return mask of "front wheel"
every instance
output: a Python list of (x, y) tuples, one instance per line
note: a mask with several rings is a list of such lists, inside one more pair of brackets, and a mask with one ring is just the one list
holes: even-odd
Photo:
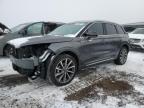
[(48, 75), (48, 79), (54, 84), (58, 86), (62, 86), (67, 84), (71, 82), (73, 79), (77, 71), (77, 62), (74, 57), (71, 56), (67, 54), (62, 54), (64, 55), (60, 55), (54, 59), (54, 61), (51, 67), (50, 66), (50, 71)]
[(115, 61), (116, 64), (118, 65), (122, 65), (126, 63), (128, 54), (128, 49), (125, 47), (123, 47), (120, 51), (118, 56), (116, 60)]
[(9, 45), (7, 45), (4, 49), (4, 56), (9, 57), (10, 53), (12, 49), (13, 48)]

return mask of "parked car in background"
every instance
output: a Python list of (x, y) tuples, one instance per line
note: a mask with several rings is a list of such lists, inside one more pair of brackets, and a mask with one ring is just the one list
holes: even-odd
[(124, 24), (123, 26), (125, 30), (125, 31), (129, 33), (133, 31), (137, 28), (144, 28), (144, 22), (136, 22), (138, 23), (134, 23)]
[(55, 29), (56, 28), (62, 25), (64, 23), (48, 22), (33, 22), (31, 23), (27, 23), (21, 24), (13, 28), (6, 34), (4, 32), (4, 34), (0, 36), (0, 55), (4, 55), (7, 56), (9, 55), (9, 51), (11, 47), (5, 43), (7, 43), (7, 41), (17, 38), (27, 37), (36, 36), (42, 35), (44, 36)]
[(10, 57), (13, 65), (13, 69), (17, 71), (21, 74), (23, 74), (33, 79), (40, 77), (47, 80), (53, 84), (60, 86), (65, 85), (71, 82), (78, 70), (103, 62), (107, 61), (112, 60), (118, 65), (123, 65), (127, 61), (127, 57), (129, 50), (129, 40), (128, 35), (121, 26), (115, 23), (103, 21), (85, 21), (87, 22), (81, 21), (83, 22), (75, 22), (63, 25), (59, 27), (44, 37), (40, 36), (40, 37), (31, 38), (15, 39), (8, 42), (12, 47), (12, 49), (10, 53)]
[(134, 32), (129, 33), (130, 42), (131, 46), (131, 48), (136, 49), (144, 49), (144, 28), (138, 28), (133, 31)]
[(4, 35), (5, 34), (11, 30), (6, 26), (4, 24), (0, 23), (0, 36)]

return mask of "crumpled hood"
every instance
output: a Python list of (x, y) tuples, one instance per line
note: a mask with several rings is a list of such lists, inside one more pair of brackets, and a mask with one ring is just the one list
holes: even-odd
[(32, 37), (20, 38), (9, 41), (7, 43), (12, 45), (16, 47), (17, 48), (19, 48), (25, 46), (31, 45), (42, 44), (53, 43), (64, 42), (68, 42), (72, 40), (73, 38), (72, 37), (68, 37), (54, 36), (34, 36)]
[(129, 37), (129, 38), (138, 39), (144, 39), (144, 35), (142, 34), (131, 34), (130, 32)]

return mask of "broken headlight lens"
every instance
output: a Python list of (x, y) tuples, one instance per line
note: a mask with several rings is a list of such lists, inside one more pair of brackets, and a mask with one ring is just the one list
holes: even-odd
[(33, 53), (36, 57), (40, 57), (47, 49), (48, 51), (48, 45), (37, 45), (33, 46), (32, 50), (33, 48)]
[(20, 58), (29, 58), (33, 56), (32, 49), (32, 47), (30, 46), (26, 46), (28, 47), (24, 47), (20, 49)]
[(36, 57), (40, 57), (47, 49), (48, 51), (48, 45), (34, 45), (32, 46), (28, 46), (22, 47), (20, 51), (22, 52), (20, 52), (21, 54), (21, 58), (29, 58), (35, 56)]

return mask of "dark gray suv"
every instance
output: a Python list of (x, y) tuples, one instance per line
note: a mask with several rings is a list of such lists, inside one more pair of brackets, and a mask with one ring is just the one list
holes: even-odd
[[(124, 30), (121, 26), (115, 23), (103, 21), (84, 21), (82, 22), (75, 22), (63, 25), (59, 27), (44, 37), (40, 36), (41, 37), (30, 38), (26, 38), (22, 40), (18, 40), (17, 39), (7, 42), (12, 46), (11, 55), (11, 59), (13, 66), (14, 70), (18, 71), (18, 72), (27, 76), (33, 79), (40, 77), (58, 86), (66, 85), (71, 82), (78, 70), (106, 61), (113, 60), (116, 64), (121, 65), (125, 64), (129, 50), (129, 44), (128, 40), (129, 40), (128, 36)], [(20, 42), (17, 43), (17, 41), (22, 41)]]

